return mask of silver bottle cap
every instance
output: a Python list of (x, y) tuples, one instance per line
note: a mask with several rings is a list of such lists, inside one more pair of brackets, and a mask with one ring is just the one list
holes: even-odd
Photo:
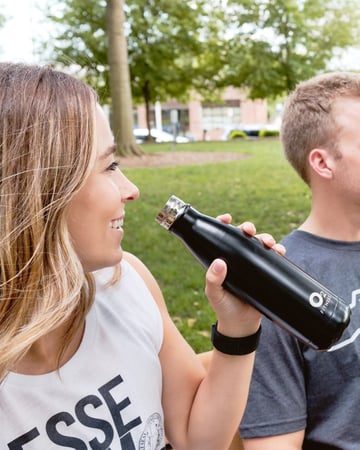
[(163, 209), (159, 212), (156, 218), (157, 222), (166, 229), (169, 230), (169, 229), (175, 221), (179, 215), (182, 215), (185, 209), (188, 205), (180, 199), (173, 194), (168, 200), (165, 205)]

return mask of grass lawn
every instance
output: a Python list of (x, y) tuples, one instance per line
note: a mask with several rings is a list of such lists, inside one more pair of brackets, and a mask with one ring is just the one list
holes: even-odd
[(141, 192), (140, 200), (126, 206), (126, 212), (124, 248), (140, 257), (150, 269), (158, 281), (163, 291), (171, 315), (182, 334), (197, 352), (211, 349), (210, 330), (214, 316), (204, 294), (204, 270), (185, 247), (181, 241), (156, 223), (155, 218), (170, 196), (174, 194), (203, 213), (213, 216), (229, 211), (233, 217), (233, 223), (238, 224), (246, 220), (254, 222), (259, 232), (270, 232), (278, 240), (295, 228), (305, 219), (310, 207), (310, 192), (284, 158), (279, 141), (275, 139), (255, 140), (220, 142), (197, 142), (185, 144), (177, 144), (174, 150), (170, 144), (148, 144), (143, 146), (145, 153), (187, 151), (196, 152), (238, 152), (244, 154), (246, 158), (236, 161), (198, 165), (155, 168), (139, 168), (123, 169), (124, 173), (137, 184)]

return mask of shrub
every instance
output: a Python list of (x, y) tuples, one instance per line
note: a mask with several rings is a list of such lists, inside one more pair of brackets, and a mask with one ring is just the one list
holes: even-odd
[(262, 129), (261, 131), (260, 129), (258, 136), (261, 137), (278, 137), (279, 135), (279, 130), (274, 130)]
[(236, 139), (245, 139), (247, 138), (247, 134), (242, 130), (232, 130), (229, 134), (228, 138), (229, 140)]

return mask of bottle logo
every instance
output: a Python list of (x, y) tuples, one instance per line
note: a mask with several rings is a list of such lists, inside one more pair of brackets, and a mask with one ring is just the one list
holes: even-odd
[(312, 307), (317, 308), (321, 308), (324, 302), (323, 295), (322, 297), (321, 293), (316, 292), (312, 292), (309, 298), (309, 302)]
[(309, 297), (309, 301), (310, 305), (318, 310), (322, 314), (328, 314), (328, 311), (327, 313), (329, 307), (332, 303), (332, 296), (328, 293), (324, 291), (319, 291), (321, 292), (312, 292)]

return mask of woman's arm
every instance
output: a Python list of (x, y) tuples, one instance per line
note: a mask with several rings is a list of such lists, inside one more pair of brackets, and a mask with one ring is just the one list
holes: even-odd
[[(246, 405), (254, 359), (254, 352), (240, 356), (227, 355), (214, 349), (206, 370), (198, 357), (179, 332), (170, 317), (160, 288), (148, 269), (134, 255), (124, 254), (126, 258), (142, 276), (158, 305), (162, 315), (164, 330), (163, 344), (159, 355), (162, 367), (163, 379), (163, 404), (165, 419), (166, 435), (176, 450), (228, 450), (240, 422)], [(216, 314), (218, 321), (218, 331), (228, 337), (242, 337), (254, 334), (260, 327), (261, 314), (248, 304), (240, 301), (223, 289), (222, 284), (226, 275), (226, 264), (219, 258), (211, 265), (206, 274), (206, 294)], [(284, 253), (284, 248), (276, 244), (270, 235), (264, 234), (259, 237), (265, 245), (272, 247), (280, 253)], [(249, 234), (255, 234), (255, 229), (252, 224), (246, 223), (241, 228)], [(218, 218), (225, 222), (231, 222), (231, 215), (225, 215)]]
[[(197, 356), (181, 335), (170, 318), (159, 287), (150, 273), (142, 263), (132, 255), (126, 254), (126, 258), (142, 276), (154, 296), (162, 315), (164, 327), (164, 339), (160, 354), (163, 376), (163, 404), (165, 419), (166, 435), (176, 450), (188, 449), (225, 450), (229, 447), (242, 416), (247, 398), (254, 357), (254, 353), (242, 356), (230, 356), (215, 350), (207, 373)], [(257, 331), (260, 321), (260, 314), (251, 307), (232, 298), (232, 307), (222, 307), (225, 311), (219, 319), (219, 331), (229, 336), (239, 337), (249, 335)], [(215, 272), (213, 264), (207, 273), (207, 295), (212, 301), (214, 309), (221, 309), (220, 305), (229, 301), (231, 296), (220, 287), (226, 272), (225, 263), (218, 259)]]

